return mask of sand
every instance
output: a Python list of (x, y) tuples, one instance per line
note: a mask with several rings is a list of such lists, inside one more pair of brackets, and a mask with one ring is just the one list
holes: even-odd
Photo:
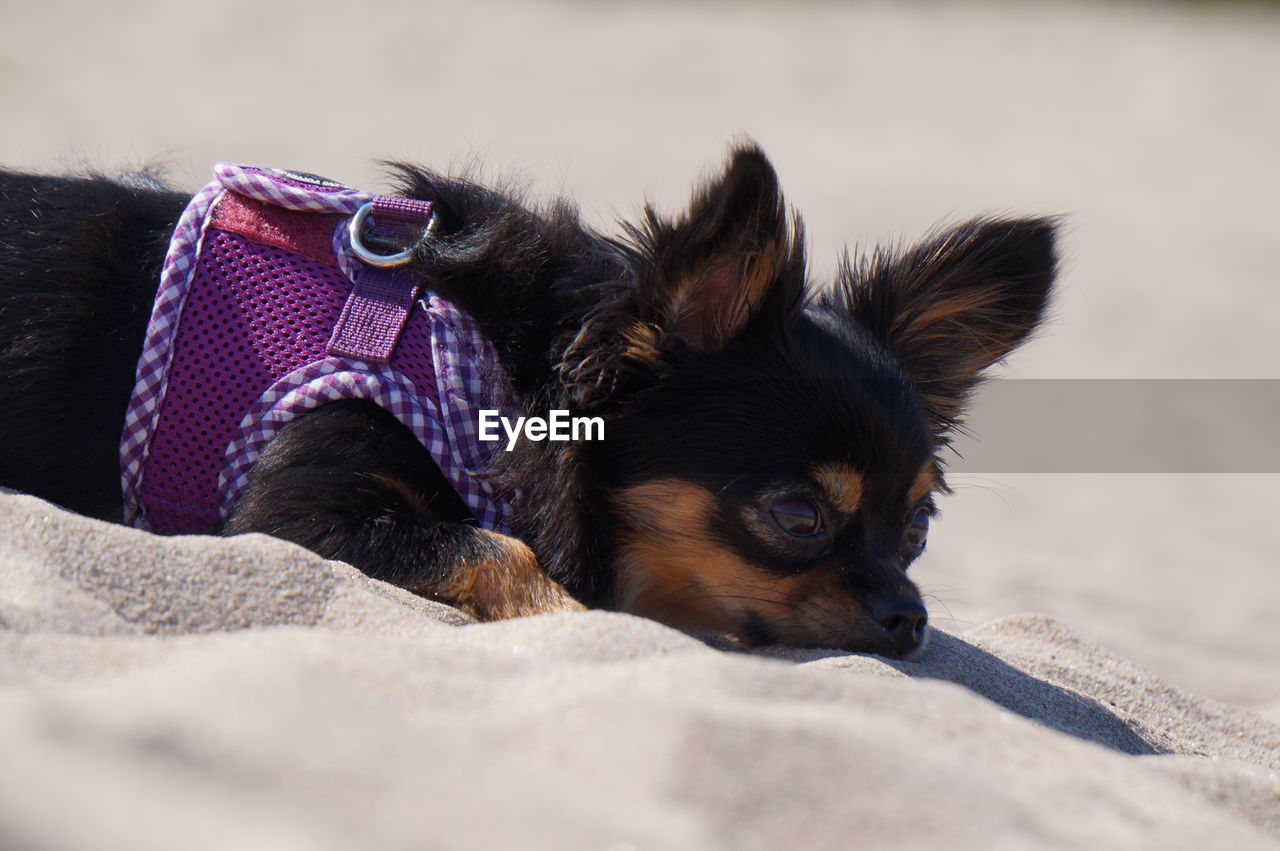
[[(939, 629), (926, 656), (912, 664), (820, 651), (729, 652), (641, 619), (599, 612), (481, 625), (269, 538), (164, 540), (75, 517), (30, 497), (0, 494), (0, 848), (526, 848), (1273, 847), (1280, 843), (1280, 506), (1276, 469), (1249, 474), (972, 472), (957, 476), (917, 575)], [(1280, 15), (1255, 6), (1055, 3), (429, 3), (393, 0), (365, 9), (335, 3), (0, 3), (0, 163), (34, 170), (160, 163), (178, 184), (197, 186), (217, 159), (302, 169), (377, 188), (383, 156), (518, 178), (536, 194), (570, 192), (601, 228), (648, 198), (672, 211), (739, 133), (761, 141), (809, 224), (815, 279), (829, 277), (840, 246), (918, 236), (936, 222), (982, 212), (1065, 213), (1063, 288), (1050, 326), (1006, 366), (1006, 375), (1034, 378), (1280, 378), (1277, 235), (1280, 231)]]
[(1280, 832), (1280, 725), (1180, 690), (1043, 615), (1012, 616), (960, 634), (939, 633), (921, 662), (896, 662), (826, 651), (727, 652), (641, 618), (601, 612), (469, 625), (457, 612), (373, 582), (352, 569), (266, 537), (162, 539), (66, 514), (30, 496), (0, 496), (0, 623), (5, 627), (0, 668), (0, 842), (9, 847), (184, 848), (494, 848), (848, 848), (852, 841), (899, 846), (1151, 845), (1165, 848), (1266, 847)]

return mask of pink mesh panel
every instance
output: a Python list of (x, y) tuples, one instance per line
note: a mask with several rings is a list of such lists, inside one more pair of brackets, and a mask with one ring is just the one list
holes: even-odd
[(162, 534), (210, 532), (217, 524), (219, 500), (216, 485), (225, 449), (236, 434), (245, 412), (272, 381), (303, 365), (325, 357), (324, 347), (351, 285), (335, 266), (326, 266), (273, 246), (257, 244), (242, 236), (210, 228), (206, 236), (205, 249), (185, 303), (170, 371), (169, 386), (159, 414), (160, 424), (154, 436), (142, 490), (152, 528)]
[[(244, 415), (267, 388), (288, 373), (327, 358), (326, 345), (352, 286), (335, 265), (326, 265), (272, 245), (263, 244), (236, 233), (210, 228), (185, 302), (169, 374), (169, 387), (157, 415), (160, 421), (153, 438), (141, 493), (152, 530), (163, 535), (212, 532), (219, 519), (220, 496), (216, 487), (228, 446), (239, 434)], [(429, 316), (415, 307), (389, 365), (412, 382), (419, 395), (438, 403)], [(317, 227), (325, 227), (326, 217), (315, 216)]]
[(427, 397), (435, 404), (440, 404), (439, 391), (435, 377), (435, 363), (432, 350), (434, 343), (430, 318), (419, 304), (411, 313), (389, 364), (392, 369), (409, 378), (420, 396)]

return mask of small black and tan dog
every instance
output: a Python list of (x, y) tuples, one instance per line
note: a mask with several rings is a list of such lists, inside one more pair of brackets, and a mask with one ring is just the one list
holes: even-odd
[[(697, 191), (686, 214), (672, 221), (649, 210), (617, 240), (591, 233), (565, 203), (532, 212), (514, 195), (398, 166), (402, 195), (434, 202), (439, 227), (416, 251), (412, 267), (433, 289), (468, 313), (496, 349), (518, 411), (541, 416), (553, 408), (604, 419), (604, 440), (588, 442), (525, 441), (493, 458), (499, 477), (520, 494), (519, 539), (479, 528), (412, 432), (368, 401), (335, 401), (286, 425), (257, 460), (246, 491), (222, 526), (225, 535), (261, 531), (355, 565), (368, 574), (489, 619), (590, 606), (632, 612), (690, 631), (729, 634), (744, 643), (832, 647), (901, 657), (919, 649), (927, 634), (927, 613), (906, 569), (924, 551), (935, 493), (946, 490), (939, 457), (983, 371), (1028, 337), (1045, 310), (1055, 273), (1054, 222), (1048, 219), (977, 219), (935, 234), (909, 251), (883, 250), (841, 266), (833, 287), (808, 286), (800, 221), (788, 215), (773, 168), (757, 148), (736, 148), (724, 173)], [(0, 184), (0, 482), (94, 517), (121, 520), (119, 449), (121, 427), (166, 246), (188, 197), (142, 178), (48, 177), (5, 172)]]

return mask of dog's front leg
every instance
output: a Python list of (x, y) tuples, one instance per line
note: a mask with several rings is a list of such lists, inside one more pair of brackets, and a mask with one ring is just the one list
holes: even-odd
[(440, 558), (420, 584), (404, 586), (418, 594), (456, 606), (479, 620), (493, 620), (560, 611), (576, 611), (586, 609), (561, 586), (549, 578), (541, 568), (533, 551), (520, 539), (470, 526), (456, 526), (450, 530), (453, 545), (438, 547)]
[(297, 543), (325, 557), (346, 561), (370, 576), (457, 607), (482, 621), (585, 608), (545, 573), (532, 550), (519, 539), (477, 527), (424, 448), (398, 421), (377, 407), (365, 402), (334, 402), (286, 425), (256, 461), (248, 486), (221, 530), (226, 534), (260, 532)]

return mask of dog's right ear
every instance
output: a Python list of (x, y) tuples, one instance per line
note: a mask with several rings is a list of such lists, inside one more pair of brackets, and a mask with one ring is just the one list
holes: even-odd
[(577, 362), (571, 383), (578, 387), (580, 400), (596, 395), (587, 388), (635, 384), (634, 379), (653, 380), (673, 361), (717, 351), (761, 322), (783, 322), (798, 310), (804, 294), (805, 277), (802, 226), (798, 219), (790, 218), (772, 165), (758, 147), (748, 144), (734, 149), (724, 173), (695, 191), (687, 213), (672, 222), (646, 206), (641, 224), (624, 224), (626, 238), (617, 243), (635, 277), (627, 305), (612, 320), (609, 341), (595, 340), (596, 352), (588, 352), (583, 338), (572, 347), (587, 356), (593, 368), (584, 371), (587, 362)]
[(789, 220), (776, 173), (764, 154), (753, 145), (736, 148), (723, 175), (697, 190), (686, 214), (675, 222), (667, 222), (648, 207), (644, 227), (631, 229), (640, 271), (636, 294), (636, 317), (660, 331), (659, 348), (700, 353), (722, 348), (763, 316), (787, 316), (803, 296), (804, 264), (800, 224)]

